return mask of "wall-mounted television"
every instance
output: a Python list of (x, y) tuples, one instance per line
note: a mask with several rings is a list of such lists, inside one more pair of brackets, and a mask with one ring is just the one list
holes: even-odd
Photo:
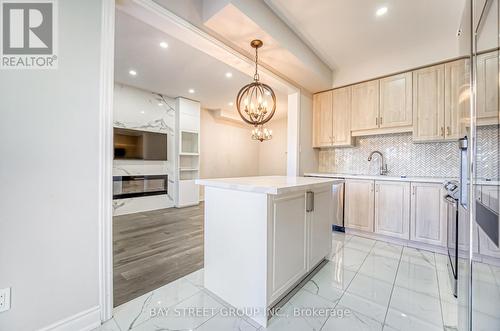
[(119, 128), (114, 128), (114, 158), (117, 159), (153, 160), (167, 161), (167, 134)]

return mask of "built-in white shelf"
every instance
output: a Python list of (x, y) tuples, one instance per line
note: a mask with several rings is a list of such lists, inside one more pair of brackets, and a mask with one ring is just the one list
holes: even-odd
[(185, 172), (198, 171), (198, 169), (196, 168), (181, 168), (180, 170), (181, 172)]
[(199, 153), (179, 153), (180, 156), (199, 156)]

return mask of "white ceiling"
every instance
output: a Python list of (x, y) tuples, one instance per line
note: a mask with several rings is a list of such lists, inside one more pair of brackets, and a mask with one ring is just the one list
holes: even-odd
[[(252, 81), (251, 77), (218, 60), (147, 24), (117, 10), (116, 16), (115, 57), (115, 81), (154, 92), (160, 93), (173, 98), (180, 96), (200, 101), (203, 108), (212, 109), (220, 109), (236, 114), (236, 106), (230, 106), (229, 102), (235, 102), (236, 96), (240, 88)], [(275, 89), (277, 100), (277, 118), (286, 117), (287, 107), (287, 95), (281, 91)], [(159, 46), (160, 42), (168, 43), (168, 48), (164, 49)], [(131, 68), (137, 72), (136, 76), (128, 75)], [(188, 89), (195, 89), (195, 94), (189, 94)], [(226, 77), (227, 72), (233, 73), (231, 78)]]
[[(435, 58), (456, 54), (458, 50), (456, 35), (466, 0), (314, 0), (264, 0), (318, 55), (318, 56), (334, 70), (334, 80), (336, 71), (348, 71), (368, 63), (372, 66), (383, 65), (384, 57), (394, 62), (400, 61), (402, 66), (411, 65), (415, 62), (431, 61)], [(388, 9), (386, 14), (379, 17), (375, 15), (376, 10), (385, 5)]]

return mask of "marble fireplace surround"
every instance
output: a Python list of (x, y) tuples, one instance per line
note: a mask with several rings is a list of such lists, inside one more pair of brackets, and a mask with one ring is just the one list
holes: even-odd
[[(398, 134), (356, 137), (355, 147), (323, 149), (319, 150), (319, 172), (377, 175), (380, 165), (377, 155), (370, 163), (367, 159), (370, 153), (375, 150), (382, 152), (389, 171), (388, 176), (399, 176), (403, 175), (410, 176), (449, 177), (459, 177), (459, 163), (458, 142), (413, 143), (411, 133), (400, 133)], [(478, 138), (477, 155), (479, 159), (478, 178), (498, 179), (499, 168), (498, 151), (498, 126), (487, 126), (478, 128)]]

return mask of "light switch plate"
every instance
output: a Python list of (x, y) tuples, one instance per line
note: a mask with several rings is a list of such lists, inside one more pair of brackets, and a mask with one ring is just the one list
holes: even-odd
[(11, 288), (3, 288), (5, 289), (0, 289), (0, 312), (2, 312), (6, 311), (10, 309), (10, 304)]

